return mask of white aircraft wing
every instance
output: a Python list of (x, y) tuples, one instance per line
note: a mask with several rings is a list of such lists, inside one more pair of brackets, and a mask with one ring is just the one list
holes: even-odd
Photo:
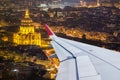
[(51, 43), (54, 48), (57, 55), (60, 61), (60, 65), (58, 69), (58, 74), (57, 72), (56, 80), (120, 80), (120, 52), (118, 52), (102, 48), (95, 46), (90, 45), (83, 43), (70, 40), (62, 38), (55, 36), (55, 35), (50, 29), (47, 24), (44, 24), (45, 28), (47, 31), (49, 35), (52, 39)]

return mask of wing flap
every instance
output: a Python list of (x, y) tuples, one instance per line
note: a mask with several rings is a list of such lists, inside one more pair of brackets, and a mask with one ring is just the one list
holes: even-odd
[(66, 60), (60, 63), (60, 65), (58, 69), (58, 73), (56, 79), (57, 80), (101, 80), (101, 76), (97, 73), (88, 56), (80, 56), (75, 59), (74, 58), (72, 59)]
[(60, 66), (59, 66), (57, 75), (56, 80), (78, 80), (76, 74), (77, 70), (76, 72), (76, 65), (75, 67), (76, 63), (75, 65), (75, 59), (71, 59), (64, 61), (60, 63)]
[(90, 76), (88, 77), (93, 76), (98, 75), (98, 74), (95, 69), (91, 61), (89, 60), (91, 59), (87, 56), (80, 56), (76, 58), (77, 60), (78, 71), (81, 78), (82, 77), (87, 77)]

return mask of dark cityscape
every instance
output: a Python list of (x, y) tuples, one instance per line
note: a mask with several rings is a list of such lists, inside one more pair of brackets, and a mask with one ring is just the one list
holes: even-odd
[(54, 50), (50, 43), (51, 39), (50, 40), (49, 36), (44, 28), (44, 23), (47, 23), (55, 34), (60, 37), (92, 45), (97, 46), (108, 49), (120, 52), (120, 0), (0, 0), (0, 80), (55, 80), (56, 75), (58, 71), (57, 69), (60, 63), (60, 61), (56, 58), (50, 58), (49, 56), (56, 52)]

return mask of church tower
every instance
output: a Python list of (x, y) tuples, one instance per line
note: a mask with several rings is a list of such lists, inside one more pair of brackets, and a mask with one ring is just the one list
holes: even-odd
[(19, 32), (18, 33), (14, 33), (13, 36), (13, 42), (17, 44), (18, 45), (36, 45), (41, 46), (41, 34), (36, 32), (35, 31), (33, 24), (33, 22), (31, 18), (30, 19), (29, 11), (30, 10), (26, 9), (24, 18), (21, 20), (21, 24), (19, 30)]
[(29, 11), (30, 10), (26, 9), (25, 16), (21, 21), (20, 29), (20, 33), (24, 34), (33, 33), (34, 33), (34, 28), (33, 24), (32, 26), (33, 22), (29, 15)]

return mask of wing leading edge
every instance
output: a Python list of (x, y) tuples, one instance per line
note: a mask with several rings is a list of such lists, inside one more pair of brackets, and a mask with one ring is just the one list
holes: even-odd
[(51, 32), (53, 34), (50, 34), (48, 33), (52, 39), (51, 43), (54, 48), (57, 55), (60, 61), (60, 64), (57, 75), (56, 80), (120, 80), (120, 56), (119, 52), (117, 52), (113, 51), (98, 47), (82, 43), (66, 39), (61, 38), (56, 36), (53, 33), (46, 24), (43, 26), (47, 27), (47, 32)]

